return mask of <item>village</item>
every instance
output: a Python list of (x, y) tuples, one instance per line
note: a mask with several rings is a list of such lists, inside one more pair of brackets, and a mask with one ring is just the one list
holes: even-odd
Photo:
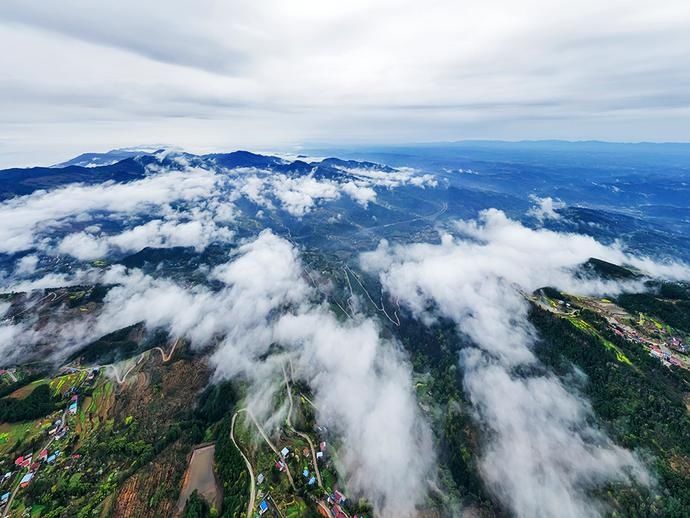
[[(107, 390), (108, 381), (100, 376), (98, 369), (92, 370), (63, 368), (55, 378), (37, 380), (10, 395), (20, 398), (38, 386), (45, 384), (49, 386), (53, 396), (62, 400), (58, 405), (63, 408), (33, 422), (2, 425), (4, 430), (0, 434), (0, 450), (3, 473), (0, 483), (0, 512), (2, 517), (8, 516), (15, 497), (23, 490), (27, 489), (41, 472), (48, 471), (61, 470), (65, 473), (79, 473), (80, 453), (72, 453), (74, 445), (72, 439), (75, 430), (85, 432), (85, 425), (96, 412), (96, 408), (99, 402), (98, 388)], [(23, 452), (9, 460), (5, 452), (21, 443), (28, 443)], [(24, 511), (14, 509), (14, 515), (23, 515)], [(80, 395), (89, 392), (85, 400), (80, 400)], [(4, 371), (3, 375), (10, 375), (10, 371)], [(30, 507), (26, 512), (33, 515)]]
[[(97, 469), (84, 446), (90, 437), (111, 426), (109, 419), (119, 385), (124, 388), (144, 363), (141, 357), (121, 362), (116, 369), (108, 366), (82, 366), (75, 362), (63, 367), (51, 378), (30, 379), (27, 372), (20, 370), (5, 370), (0, 376), (9, 383), (27, 381), (26, 385), (9, 395), (14, 398), (25, 397), (41, 386), (47, 386), (56, 402), (54, 412), (33, 421), (0, 424), (0, 516), (41, 516), (41, 504), (24, 505), (37, 480), (70, 487), (79, 487), (82, 477), (108, 478), (103, 466)], [(256, 419), (250, 408), (240, 408), (232, 417), (231, 439), (244, 460), (251, 482), (250, 493), (246, 508), (247, 517), (268, 516), (279, 518), (303, 516), (308, 509), (325, 518), (365, 518), (369, 509), (367, 502), (352, 502), (337, 482), (337, 438), (324, 426), (317, 425), (314, 420), (315, 406), (305, 385), (292, 379), (292, 366), (288, 363), (284, 372), (284, 402), (288, 409), (283, 424), (269, 434)], [(204, 443), (194, 448), (190, 457), (175, 514), (181, 516), (188, 496), (196, 489), (210, 502), (222, 506), (222, 493), (218, 487), (217, 467), (213, 452), (214, 443)], [(168, 354), (162, 354), (162, 360), (169, 360), (175, 348)], [(210, 455), (198, 455), (208, 448)], [(201, 476), (192, 473), (200, 467)], [(129, 417), (122, 425), (129, 425)]]
[[(249, 408), (242, 408), (233, 416), (232, 439), (244, 459), (252, 481), (246, 517), (269, 516), (280, 518), (304, 516), (308, 506), (315, 509), (317, 513), (325, 518), (366, 518), (369, 507), (366, 502), (351, 502), (337, 482), (337, 450), (331, 442), (338, 441), (325, 426), (318, 425), (313, 422), (313, 414), (316, 407), (309, 397), (292, 378), (292, 367), (289, 362), (284, 369), (285, 393), (288, 407), (284, 422), (280, 430), (277, 443), (266, 433)], [(246, 427), (236, 426), (236, 418), (241, 415), (245, 416)], [(295, 422), (310, 430), (299, 431), (296, 427)]]
[[(590, 325), (578, 318), (580, 313), (584, 309), (590, 310), (603, 318), (612, 332), (617, 336), (641, 346), (653, 357), (667, 367), (675, 367), (690, 370), (690, 337), (653, 317), (642, 313), (633, 315), (609, 299), (560, 294), (551, 289), (541, 289), (528, 298), (539, 307), (568, 320), (575, 325), (591, 332), (595, 332)], [(606, 340), (605, 345), (615, 347)]]

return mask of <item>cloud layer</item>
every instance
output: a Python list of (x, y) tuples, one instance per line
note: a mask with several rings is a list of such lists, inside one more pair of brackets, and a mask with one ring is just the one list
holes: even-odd
[[(234, 222), (240, 211), (235, 204), (241, 197), (269, 211), (282, 210), (296, 218), (302, 218), (324, 204), (345, 197), (366, 208), (377, 200), (377, 189), (392, 189), (407, 185), (423, 188), (436, 186), (437, 182), (434, 176), (410, 169), (382, 171), (372, 168), (338, 168), (335, 180), (315, 175), (316, 166), (305, 173), (281, 172), (250, 167), (223, 168), (211, 160), (203, 161), (178, 152), (165, 151), (156, 155), (157, 162), (147, 165), (145, 178), (125, 183), (106, 182), (96, 185), (71, 184), (48, 191), (39, 191), (0, 202), (0, 218), (6, 223), (0, 227), (0, 254), (13, 254), (36, 250), (51, 256), (68, 255), (81, 260), (93, 260), (111, 255), (135, 252), (147, 247), (166, 248), (180, 246), (202, 250), (212, 243), (228, 243), (234, 240)], [(38, 262), (29, 257), (17, 259), (14, 276), (32, 275)], [(201, 164), (192, 167), (190, 161)]]
[(288, 6), (279, 1), (188, 4), (178, 0), (168, 1), (164, 10), (129, 0), (94, 3), (74, 0), (48, 6), (37, 0), (4, 0), (0, 6), (0, 45), (17, 50), (0, 56), (5, 75), (1, 87), (0, 164), (55, 163), (86, 148), (101, 150), (153, 142), (166, 142), (198, 150), (225, 148), (229, 145), (265, 149), (291, 147), (306, 142), (438, 141), (465, 138), (594, 138), (620, 140), (686, 140), (690, 102), (686, 87), (690, 67), (686, 30), (690, 20), (690, 6), (682, 0), (653, 3), (643, 0), (582, 1), (569, 4), (545, 0), (437, 1), (432, 9), (413, 1), (353, 1), (346, 4), (300, 0)]
[(690, 278), (690, 268), (680, 264), (660, 264), (625, 253), (620, 247), (607, 247), (586, 236), (530, 229), (492, 209), (482, 213), (479, 221), (458, 221), (454, 234), (443, 234), (440, 244), (391, 245), (383, 241), (375, 251), (362, 254), (361, 263), (367, 271), (378, 273), (385, 290), (418, 317), (430, 323), (440, 316), (451, 318), (476, 346), (462, 350), (460, 362), (464, 370), (464, 383), (479, 422), (488, 429), (490, 440), (483, 453), (481, 468), (485, 481), (500, 499), (519, 516), (577, 517), (598, 515), (603, 511), (587, 491), (606, 480), (649, 483), (649, 477), (641, 463), (629, 452), (615, 445), (591, 423), (592, 412), (587, 402), (551, 374), (516, 374), (518, 367), (539, 365), (530, 347), (538, 337), (527, 319), (528, 305), (523, 294), (548, 285), (576, 294), (614, 293), (644, 288), (637, 282), (623, 284), (597, 279), (576, 278), (574, 268), (591, 257), (633, 265), (652, 275), (671, 278)]
[(239, 378), (248, 382), (247, 406), (270, 428), (282, 411), (271, 406), (277, 393), (283, 389), (283, 368), (291, 361), (297, 377), (306, 381), (312, 388), (319, 421), (337, 433), (342, 443), (339, 468), (348, 492), (368, 497), (383, 517), (411, 517), (424, 498), (429, 478), (433, 476), (434, 459), (429, 428), (419, 416), (411, 383), (410, 368), (395, 342), (382, 339), (376, 322), (360, 316), (345, 322), (339, 320), (306, 281), (298, 251), (292, 244), (269, 231), (264, 231), (255, 239), (242, 243), (228, 261), (208, 271), (209, 280), (221, 285), (216, 291), (202, 285), (184, 286), (170, 279), (148, 275), (138, 270), (115, 266), (98, 275), (98, 282), (115, 285), (106, 295), (102, 309), (73, 321), (38, 328), (35, 321), (0, 324), (0, 348), (5, 353), (20, 354), (23, 348), (42, 341), (55, 344), (57, 358), (107, 333), (141, 322), (149, 329), (166, 329), (174, 336), (187, 338), (197, 348), (215, 345), (211, 360), (217, 378)]

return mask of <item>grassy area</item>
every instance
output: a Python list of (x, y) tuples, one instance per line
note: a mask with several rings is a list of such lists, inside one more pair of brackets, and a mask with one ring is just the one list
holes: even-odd
[(84, 398), (80, 405), (79, 411), (77, 415), (77, 430), (83, 440), (91, 433), (97, 431), (106, 418), (110, 409), (114, 403), (114, 388), (113, 383), (109, 380), (102, 378), (97, 383), (93, 390), (92, 395)]
[(73, 373), (68, 374), (57, 377), (50, 381), (50, 386), (54, 395), (62, 395), (72, 387), (80, 385), (89, 374), (85, 371), (78, 371)]
[(307, 510), (307, 506), (303, 500), (296, 497), (293, 502), (287, 505), (283, 513), (286, 518), (298, 518), (305, 515)]
[(567, 316), (566, 319), (579, 330), (591, 335), (596, 336), (605, 347), (616, 353), (616, 359), (620, 362), (628, 365), (632, 365), (632, 363), (628, 357), (614, 344), (600, 335), (592, 325), (580, 318), (572, 316)]
[(8, 453), (18, 441), (25, 442), (33, 435), (39, 431), (35, 421), (27, 421), (29, 422), (11, 423), (0, 424), (0, 455), (4, 455)]

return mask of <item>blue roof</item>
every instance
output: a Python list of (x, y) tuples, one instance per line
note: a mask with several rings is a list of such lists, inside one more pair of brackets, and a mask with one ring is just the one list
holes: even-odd
[(21, 483), (29, 482), (33, 477), (35, 475), (31, 472), (29, 472), (24, 475), (20, 482)]
[(308, 469), (304, 469), (303, 474), (304, 477), (307, 477), (309, 475), (309, 471)]
[(260, 504), (260, 509), (265, 511), (266, 510), (268, 509), (268, 505), (266, 501), (264, 499)]

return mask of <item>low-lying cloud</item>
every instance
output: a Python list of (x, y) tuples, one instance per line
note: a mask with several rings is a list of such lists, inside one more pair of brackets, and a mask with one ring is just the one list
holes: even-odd
[(383, 240), (376, 250), (361, 255), (361, 265), (368, 271), (378, 273), (385, 291), (429, 324), (440, 316), (451, 318), (476, 346), (462, 350), (460, 363), (464, 370), (464, 384), (479, 422), (488, 429), (490, 439), (482, 455), (481, 470), (486, 483), (502, 501), (519, 516), (577, 517), (599, 515), (603, 508), (586, 492), (604, 481), (649, 483), (649, 474), (633, 454), (615, 445), (592, 422), (590, 405), (552, 374), (517, 375), (516, 367), (539, 364), (531, 348), (538, 336), (528, 320), (528, 304), (523, 294), (547, 285), (578, 294), (613, 293), (644, 288), (638, 280), (625, 283), (576, 276), (575, 268), (591, 257), (632, 265), (652, 275), (676, 279), (690, 277), (690, 268), (681, 264), (665, 264), (627, 254), (620, 246), (607, 247), (586, 236), (530, 229), (508, 218), (500, 211), (492, 209), (482, 213), (478, 221), (458, 221), (453, 233), (443, 233), (439, 244), (392, 245)]
[(559, 220), (562, 216), (558, 211), (566, 207), (566, 204), (560, 200), (549, 197), (545, 197), (541, 198), (533, 194), (530, 198), (534, 204), (527, 212), (527, 214), (542, 222), (546, 220)]
[(57, 355), (61, 357), (94, 339), (116, 330), (142, 322), (149, 329), (165, 329), (174, 336), (187, 338), (195, 348), (215, 346), (211, 359), (216, 379), (241, 378), (247, 382), (249, 391), (246, 402), (251, 411), (270, 428), (280, 410), (270, 405), (283, 386), (283, 368), (291, 362), (297, 377), (306, 381), (312, 389), (319, 422), (337, 433), (341, 440), (339, 466), (346, 487), (353, 496), (363, 495), (373, 502), (382, 517), (414, 517), (416, 506), (423, 501), (434, 464), (430, 430), (418, 413), (411, 381), (411, 369), (396, 343), (381, 338), (377, 322), (362, 316), (344, 322), (338, 319), (306, 280), (298, 250), (288, 241), (264, 230), (257, 238), (241, 244), (227, 262), (211, 269), (207, 278), (221, 286), (215, 289), (201, 284), (184, 286), (170, 279), (148, 275), (139, 270), (113, 266), (99, 274), (99, 282), (116, 285), (107, 293), (101, 310), (69, 323), (38, 328), (35, 321), (0, 326), (0, 342), (16, 344), (17, 337), (22, 335), (25, 345), (49, 340), (58, 346)]

